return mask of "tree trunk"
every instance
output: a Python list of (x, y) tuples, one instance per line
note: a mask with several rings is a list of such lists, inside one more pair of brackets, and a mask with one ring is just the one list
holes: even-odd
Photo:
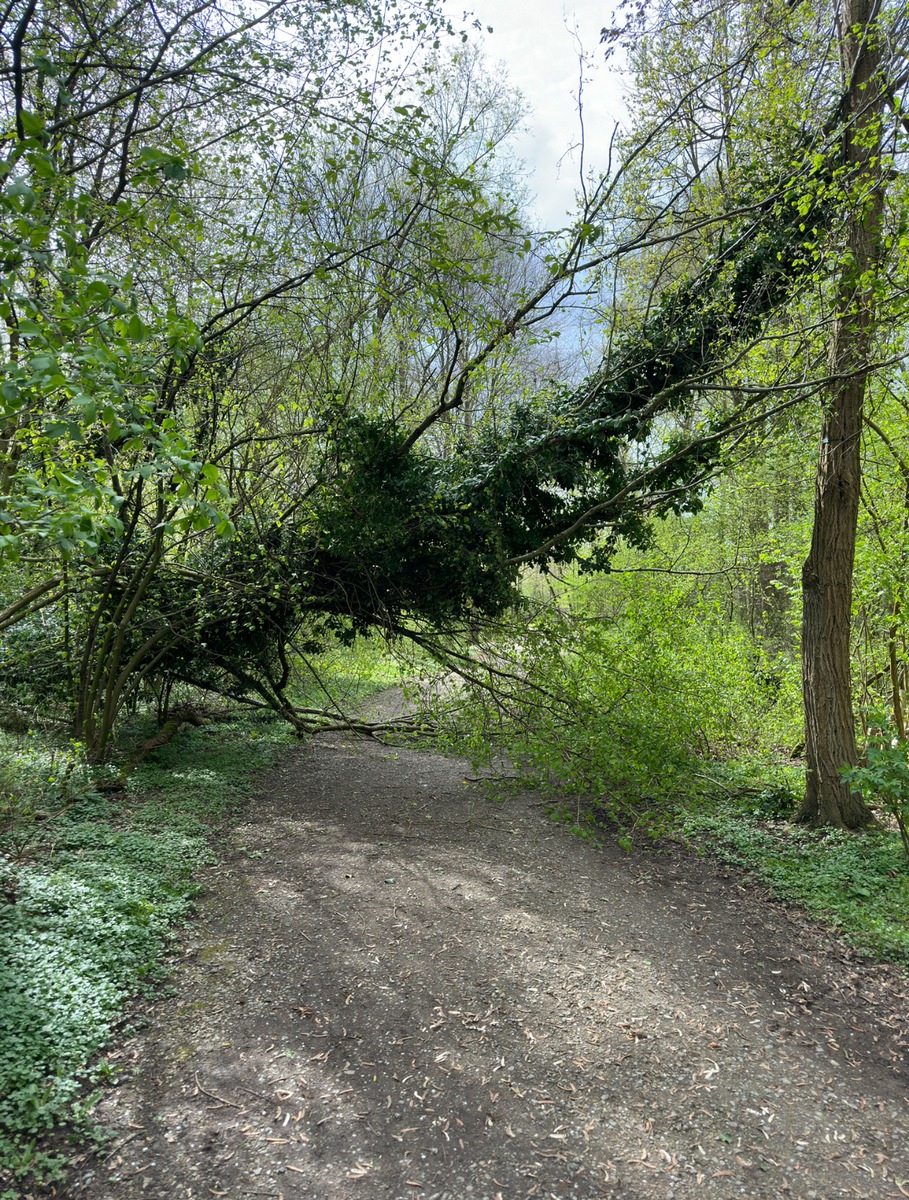
[(841, 767), (858, 764), (850, 671), (852, 586), (861, 475), (861, 441), (863, 409), (875, 323), (874, 298), (875, 269), (880, 261), (883, 177), (880, 165), (881, 47), (873, 24), (878, 12), (878, 0), (844, 0), (841, 16), (841, 49), (846, 87), (846, 130), (843, 141), (848, 212), (844, 227), (846, 250), (837, 289), (837, 312), (830, 349), (831, 384), (826, 394), (815, 493), (815, 513), (811, 548), (803, 569), (802, 673), (806, 731), (807, 783), (800, 818), (807, 822), (853, 829), (870, 823), (871, 814), (860, 798), (842, 781)]
[(861, 421), (864, 384), (854, 380), (840, 389), (833, 408), (825, 415), (817, 477), (814, 526), (810, 552), (803, 568), (802, 670), (808, 771), (801, 820), (853, 829), (868, 823), (870, 814), (859, 796), (841, 779), (840, 768), (858, 763), (850, 670), (852, 583), (859, 494)]

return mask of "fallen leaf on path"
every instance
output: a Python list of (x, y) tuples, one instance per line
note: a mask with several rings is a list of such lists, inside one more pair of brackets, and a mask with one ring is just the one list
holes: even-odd
[(356, 1164), (347, 1174), (346, 1178), (351, 1179), (356, 1179), (365, 1177), (372, 1168), (373, 1163), (363, 1162), (358, 1160)]

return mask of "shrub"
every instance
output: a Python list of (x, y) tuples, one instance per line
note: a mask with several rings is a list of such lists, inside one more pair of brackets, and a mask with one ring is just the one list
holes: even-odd
[(779, 702), (778, 688), (766, 685), (772, 672), (765, 658), (746, 637), (707, 606), (694, 612), (681, 610), (674, 595), (651, 594), (607, 619), (582, 611), (548, 608), (484, 652), (475, 652), (471, 673), (484, 684), (465, 687), (453, 719), (455, 735), (479, 763), (503, 750), (517, 765), (524, 782), (555, 795), (576, 797), (578, 820), (585, 811), (621, 824), (660, 827), (667, 815), (692, 800), (701, 788), (705, 761), (750, 750), (759, 738), (761, 724)]
[(843, 776), (862, 796), (869, 807), (881, 809), (895, 822), (899, 831), (905, 856), (909, 859), (909, 743), (899, 737), (886, 714), (873, 713), (868, 716), (869, 743), (866, 748), (866, 764), (842, 770)]

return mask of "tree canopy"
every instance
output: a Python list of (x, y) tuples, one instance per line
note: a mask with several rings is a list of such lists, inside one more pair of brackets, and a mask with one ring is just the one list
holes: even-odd
[[(606, 570), (618, 545), (647, 546), (653, 516), (697, 512), (710, 482), (748, 436), (832, 384), (825, 349), (846, 230), (867, 179), (867, 158), (843, 152), (888, 102), (897, 115), (879, 145), (893, 162), (901, 132), (898, 62), (879, 53), (862, 101), (841, 84), (828, 44), (837, 13), (739, 5), (721, 21), (695, 3), (650, 21), (646, 9), (606, 37), (627, 40), (640, 103), (606, 176), (586, 182), (569, 224), (545, 235), (528, 224), (506, 142), (521, 113), (517, 99), (433, 5), (325, 5), (288, 0), (227, 11), (211, 3), (44, 7), (22, 0), (3, 23), (3, 321), (0, 549), (7, 561), (0, 626), (11, 630), (5, 678), (45, 690), (98, 759), (106, 754), (120, 713), (143, 692), (181, 681), (275, 708), (302, 729), (314, 719), (288, 697), (294, 658), (329, 639), (372, 629), (421, 639), (500, 614), (519, 601), (524, 570), (576, 564)], [(603, 350), (585, 374), (552, 351), (580, 306), (599, 316)], [(880, 12), (863, 22), (871, 38), (888, 26), (895, 45), (901, 18)], [(680, 69), (686, 38), (698, 49)], [(900, 246), (900, 223), (885, 237)]]

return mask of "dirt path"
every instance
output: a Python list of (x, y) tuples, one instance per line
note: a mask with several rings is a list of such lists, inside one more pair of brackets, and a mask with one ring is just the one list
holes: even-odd
[(849, 969), (824, 938), (698, 860), (635, 856), (589, 846), (548, 821), (528, 795), (502, 803), (485, 800), (464, 762), (337, 737), (294, 752), (267, 782), (224, 867), (210, 873), (201, 912), (175, 976), (176, 995), (151, 1007), (149, 1027), (119, 1052), (130, 1067), (102, 1104), (101, 1117), (118, 1135), (106, 1160), (86, 1164), (65, 1195), (87, 1200), (278, 1197), (288, 1200), (508, 1200), (512, 1198), (820, 1198), (909, 1196), (909, 1115), (901, 1022), (893, 977), (882, 969)]

